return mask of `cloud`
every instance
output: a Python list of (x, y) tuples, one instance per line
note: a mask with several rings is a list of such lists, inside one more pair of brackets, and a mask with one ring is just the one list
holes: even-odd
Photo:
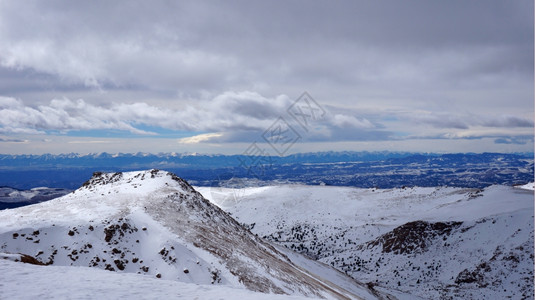
[(203, 142), (209, 141), (215, 138), (221, 137), (224, 134), (218, 133), (206, 133), (208, 134), (204, 134), (196, 135), (191, 137), (183, 138), (179, 139), (179, 143), (186, 144), (195, 144)]
[(501, 137), (494, 140), (495, 145), (496, 144), (507, 144), (524, 145), (528, 143), (533, 143), (535, 137), (531, 136), (518, 136), (516, 137)]
[(458, 113), (454, 114), (448, 113), (441, 113), (426, 111), (416, 111), (412, 113), (401, 112), (400, 117), (419, 124), (425, 124), (430, 125), (436, 128), (442, 128), (465, 129), (475, 126), (503, 128), (526, 128), (533, 127), (534, 123), (532, 119), (524, 118), (516, 116), (506, 115), (478, 115), (471, 113)]
[(469, 120), (460, 116), (456, 115), (436, 113), (424, 112), (415, 112), (414, 115), (408, 116), (408, 118), (417, 123), (425, 124), (430, 125), (436, 128), (446, 128), (465, 129), (469, 128), (468, 122)]
[(49, 105), (41, 105), (37, 107), (32, 107), (26, 106), (20, 101), (12, 99), (8, 100), (4, 99), (1, 104), (0, 115), (0, 132), (23, 133), (42, 133), (49, 130), (65, 131), (75, 130), (116, 129), (131, 132), (135, 134), (146, 135), (150, 135), (154, 133), (137, 129), (128, 122), (134, 121), (131, 119), (121, 119), (121, 115), (116, 114), (121, 110), (116, 107), (107, 108), (91, 105), (82, 100), (73, 101), (66, 99), (56, 100), (52, 100)]
[(337, 114), (332, 117), (332, 121), (335, 126), (342, 128), (365, 128), (367, 129), (376, 127), (368, 120), (364, 119), (357, 119), (355, 116)]
[[(286, 2), (284, 7), (268, 2), (235, 1), (225, 2), (113, 1), (93, 1), (89, 4), (51, 0), (46, 2), (32, 1), (0, 1), (0, 91), (5, 97), (0, 99), (0, 133), (24, 139), (30, 134), (57, 134), (96, 130), (128, 132), (132, 136), (157, 136), (164, 131), (180, 131), (180, 137), (190, 134), (196, 143), (253, 141), (278, 118), (287, 116), (287, 109), (305, 89), (328, 111), (324, 118), (303, 132), (303, 141), (372, 141), (395, 140), (426, 136), (447, 138), (475, 128), (510, 129), (503, 134), (518, 135), (517, 130), (533, 128), (533, 1), (479, 3), (457, 0), (440, 2), (420, 0), (375, 2), (362, 1), (318, 2)], [(303, 129), (288, 118), (290, 125)], [(220, 136), (205, 135), (219, 132)]]
[(69, 141), (66, 143), (71, 144), (105, 144), (110, 143), (110, 141), (100, 140), (75, 140), (73, 141)]
[[(196, 105), (190, 105), (177, 109), (164, 108), (144, 103), (113, 103), (107, 106), (101, 106), (90, 104), (83, 100), (55, 99), (46, 105), (39, 105), (35, 107), (25, 105), (22, 101), (6, 97), (0, 98), (0, 132), (9, 133), (47, 133), (54, 132), (67, 133), (71, 131), (102, 130), (117, 130), (129, 132), (135, 135), (158, 135), (155, 131), (140, 129), (146, 127), (167, 129), (175, 131), (198, 132), (225, 132), (225, 136), (219, 133), (202, 134), (183, 139), (181, 143), (195, 143), (211, 140), (218, 138), (234, 140), (238, 137), (247, 137), (251, 131), (257, 134), (269, 128), (278, 117), (285, 116), (292, 121), (287, 111), (292, 102), (289, 97), (282, 95), (271, 98), (264, 97), (254, 92), (242, 91), (244, 92), (225, 92), (208, 101), (201, 101)], [(368, 120), (350, 115), (336, 114), (332, 115), (328, 114), (326, 118), (317, 122), (314, 132), (321, 135), (321, 131), (363, 129), (372, 129), (376, 127)], [(293, 127), (298, 127), (298, 123), (292, 122)]]
[(316, 88), (332, 94), (338, 89), (345, 93), (354, 89), (380, 91), (396, 96), (409, 86), (415, 96), (419, 90), (471, 85), (475, 88), (492, 83), (503, 85), (519, 74), (526, 76), (532, 73), (533, 31), (533, 3), (521, 1), (505, 5), (499, 3), (483, 4), (449, 1), (445, 3), (429, 3), (425, 1), (374, 3), (343, 1), (338, 4), (288, 2), (283, 9), (268, 3), (237, 1), (228, 3), (210, 2), (205, 3), (156, 1), (150, 3), (117, 1), (111, 4), (104, 1), (83, 5), (52, 1), (48, 3), (18, 1), (2, 3), (0, 11), (0, 63), (5, 69), (42, 73), (60, 79), (46, 78), (56, 88), (66, 82), (78, 89), (82, 85), (108, 90), (133, 88), (173, 94), (180, 92), (197, 95), (205, 90), (215, 95), (227, 90), (257, 90), (253, 87), (277, 93)]
[(1, 138), (0, 136), (0, 142), (5, 143), (26, 143), (30, 142), (27, 140), (19, 139), (5, 138)]
[[(0, 134), (67, 134), (71, 132), (109, 130), (129, 133), (134, 136), (158, 136), (161, 130), (193, 135), (179, 139), (180, 144), (255, 142), (263, 142), (262, 133), (271, 128), (276, 120), (282, 117), (299, 136), (301, 142), (372, 141), (379, 141), (418, 138), (444, 139), (461, 138), (467, 139), (503, 136), (504, 132), (510, 129), (511, 136), (523, 135), (518, 130), (522, 128), (528, 130), (533, 127), (533, 121), (528, 119), (515, 116), (501, 115), (492, 116), (463, 113), (454, 115), (427, 111), (369, 112), (362, 116), (350, 109), (345, 109), (330, 105), (321, 119), (311, 122), (304, 128), (292, 118), (287, 109), (295, 102), (285, 95), (265, 97), (257, 93), (248, 91), (234, 92), (229, 90), (209, 100), (201, 100), (194, 104), (176, 108), (166, 108), (141, 102), (133, 103), (112, 103), (108, 105), (95, 105), (82, 100), (54, 99), (46, 105), (28, 106), (20, 100), (8, 97), (0, 97)], [(95, 138), (103, 133), (94, 133)], [(492, 127), (503, 132), (492, 131)], [(397, 120), (390, 123), (389, 119)]]
[(492, 118), (487, 118), (479, 122), (481, 125), (489, 127), (503, 127), (507, 128), (524, 127), (533, 127), (535, 122), (531, 119), (522, 118), (515, 116), (499, 116)]

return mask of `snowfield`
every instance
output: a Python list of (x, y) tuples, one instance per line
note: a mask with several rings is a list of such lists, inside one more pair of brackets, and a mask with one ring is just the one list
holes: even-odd
[[(43, 203), (0, 211), (0, 256), (9, 261), (0, 263), (0, 295), (12, 295), (7, 298), (60, 297), (72, 289), (77, 289), (76, 296), (93, 298), (92, 292), (136, 296), (132, 293), (143, 292), (150, 298), (182, 297), (180, 289), (186, 290), (185, 299), (193, 294), (200, 299), (215, 297), (232, 298), (231, 294), (248, 298), (263, 298), (256, 293), (335, 299), (368, 299), (387, 298), (389, 293), (376, 291), (322, 264), (316, 264), (313, 269), (307, 268), (306, 258), (302, 257), (293, 261), (282, 251), (251, 233), (223, 211), (205, 199), (186, 182), (173, 174), (157, 170), (136, 172), (116, 173), (97, 173), (79, 189), (65, 196)], [(15, 287), (16, 282), (31, 282), (32, 288)], [(46, 266), (28, 266), (15, 260)], [(325, 280), (323, 271), (330, 275)], [(89, 271), (87, 267), (98, 269)], [(125, 292), (125, 287), (133, 289)]]
[(289, 185), (236, 189), (198, 187), (198, 192), (182, 179), (166, 171), (151, 170), (125, 173), (97, 173), (78, 190), (57, 199), (28, 206), (0, 211), (0, 299), (75, 298), (82, 299), (131, 297), (144, 299), (167, 298), (198, 299), (296, 299), (307, 298), (351, 299), (533, 299), (533, 221), (534, 203), (533, 184), (515, 187), (491, 186), (483, 190), (451, 187), (384, 189), (362, 189), (346, 187)]
[(522, 189), (534, 191), (535, 189), (535, 183), (533, 182), (529, 182), (531, 183), (528, 183), (524, 185), (517, 186), (515, 187), (520, 188)]
[(242, 299), (289, 300), (310, 299), (302, 296), (297, 296), (266, 294), (228, 286), (218, 286), (194, 284), (162, 279), (150, 278), (139, 274), (109, 272), (94, 268), (80, 267), (50, 266), (37, 266), (29, 264), (23, 264), (0, 259), (0, 294), (2, 299), (113, 299)]
[(483, 190), (445, 187), (429, 188), (377, 189), (362, 189), (347, 187), (289, 185), (238, 189), (197, 187), (205, 197), (226, 211), (258, 235), (318, 261), (328, 264), (360, 281), (365, 282), (375, 290), (386, 288), (394, 295), (393, 290), (428, 299), (533, 299), (533, 228), (534, 194), (530, 184), (520, 187), (492, 186)]

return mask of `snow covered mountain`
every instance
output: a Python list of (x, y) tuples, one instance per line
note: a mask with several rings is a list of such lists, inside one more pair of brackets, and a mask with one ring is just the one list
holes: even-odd
[[(324, 265), (316, 263), (294, 253), (280, 250), (254, 235), (223, 211), (208, 201), (185, 181), (170, 173), (157, 170), (139, 172), (115, 173), (97, 173), (79, 189), (67, 195), (50, 201), (28, 206), (0, 211), (0, 251), (3, 258), (47, 265), (52, 275), (57, 273), (57, 266), (82, 266), (123, 273), (137, 273), (163, 280), (178, 281), (182, 284), (199, 284), (245, 289), (256, 292), (336, 299), (387, 298), (388, 294), (371, 289)], [(0, 269), (18, 268), (13, 262), (1, 262)], [(1, 271), (0, 282), (13, 281), (6, 277), (9, 272)], [(0, 288), (13, 295), (12, 290), (0, 284)], [(75, 271), (90, 274), (98, 274), (88, 271)]]
[[(0, 294), (3, 299), (88, 299), (212, 299), (244, 299), (267, 300), (303, 300), (308, 298), (301, 296), (277, 295), (260, 293), (230, 286), (193, 284), (144, 276), (139, 274), (110, 272), (94, 268), (55, 266), (49, 266), (45, 267), (26, 264), (0, 259), (0, 278), (3, 282), (0, 286)], [(32, 284), (21, 284), (21, 282), (28, 283)]]
[(326, 263), (380, 291), (384, 288), (393, 289), (426, 299), (533, 299), (534, 207), (533, 183), (518, 187), (492, 186), (483, 190), (475, 189), (439, 187), (435, 188), (363, 189), (345, 187), (288, 185), (239, 189), (217, 188), (197, 188), (205, 197), (226, 211), (258, 235), (321, 262)]
[(29, 190), (20, 190), (12, 188), (6, 187), (0, 187), (0, 210), (10, 208), (14, 208), (42, 202), (57, 198), (69, 193), (71, 190), (56, 188), (49, 188), (43, 187), (33, 188)]

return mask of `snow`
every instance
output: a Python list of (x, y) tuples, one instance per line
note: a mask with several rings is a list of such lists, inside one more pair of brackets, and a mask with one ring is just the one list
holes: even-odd
[[(126, 213), (130, 210), (142, 207), (147, 200), (144, 196), (159, 193), (183, 191), (178, 183), (162, 173), (158, 175), (160, 180), (144, 180), (152, 175), (148, 172), (125, 172), (115, 178), (116, 182), (110, 182), (104, 185), (95, 185), (79, 189), (63, 197), (35, 205), (22, 207), (15, 210), (4, 212), (6, 216), (0, 220), (0, 233), (8, 229), (13, 223), (9, 216), (15, 217), (19, 219), (16, 224), (17, 227), (25, 226), (30, 227), (35, 223), (40, 224), (44, 222), (51, 224), (79, 222), (88, 223), (93, 220), (105, 218)], [(38, 216), (47, 216), (45, 220)], [(83, 199), (83, 201), (76, 200)]]
[[(507, 297), (520, 298), (533, 293), (533, 224), (534, 196), (531, 190), (506, 186), (492, 186), (483, 190), (447, 187), (420, 187), (400, 189), (363, 189), (347, 187), (283, 185), (257, 188), (229, 189), (217, 188), (217, 192), (201, 187), (197, 188), (205, 197), (229, 213), (240, 222), (249, 226), (253, 232), (279, 244), (291, 248), (347, 273), (362, 282), (373, 282), (376, 290), (385, 291), (401, 299), (407, 294), (424, 298), (472, 298)], [(387, 234), (405, 224), (435, 224), (444, 224), (447, 233), (430, 231), (421, 234), (414, 228), (415, 241), (405, 241), (403, 236), (394, 237), (405, 247), (416, 246), (416, 251), (404, 254), (388, 253), (382, 248)], [(462, 281), (462, 272), (473, 274), (474, 281)]]
[[(315, 274), (321, 274), (322, 279), (333, 282), (356, 295), (364, 299), (372, 299), (377, 297), (361, 284), (352, 279), (345, 274), (321, 262), (312, 260), (300, 254), (281, 246), (277, 246), (277, 249), (287, 255), (290, 260), (305, 269)], [(400, 292), (394, 292), (390, 289), (384, 289), (383, 293), (386, 295), (392, 295), (397, 294), (396, 298), (401, 298), (397, 296), (415, 299), (412, 295), (408, 295)]]
[(80, 267), (50, 266), (38, 266), (3, 260), (0, 255), (0, 293), (2, 299), (131, 299), (256, 299), (260, 300), (309, 299), (304, 297), (284, 295), (264, 294), (227, 286), (215, 286), (186, 283), (170, 280), (151, 278), (139, 274), (109, 272), (94, 268)]
[[(533, 190), (525, 187), (490, 186), (484, 190), (446, 187), (390, 189), (362, 189), (347, 187), (286, 185), (237, 189), (199, 187), (200, 194), (182, 180), (165, 171), (151, 170), (136, 172), (97, 174), (81, 188), (63, 197), (35, 205), (0, 211), (0, 295), (4, 298), (101, 298), (132, 297), (136, 298), (233, 299), (296, 299), (300, 297), (351, 298), (376, 299), (390, 295), (399, 299), (460, 298), (518, 298), (533, 295)], [(49, 266), (33, 266), (16, 261), (31, 256)], [(386, 250), (388, 242), (399, 246), (398, 253)], [(394, 235), (395, 230), (408, 230), (406, 235)], [(432, 230), (434, 224), (446, 231)], [(276, 296), (272, 293), (284, 293), (292, 296)], [(276, 243), (272, 245), (254, 234)], [(289, 247), (317, 261), (294, 252)], [(246, 225), (251, 231), (246, 230), (239, 223)]]
[(0, 259), (15, 261), (19, 261), (21, 260), (21, 256), (20, 254), (4, 253), (0, 253)]
[(518, 188), (528, 190), (534, 191), (535, 189), (535, 183), (533, 182), (529, 182), (531, 183), (528, 183), (524, 185), (516, 186)]
[[(286, 256), (268, 243), (256, 237), (221, 210), (206, 200), (188, 184), (172, 174), (163, 171), (151, 170), (150, 171), (97, 174), (81, 188), (67, 195), (44, 203), (0, 211), (0, 252), (28, 255), (51, 267), (64, 266), (79, 270), (83, 267), (91, 267), (113, 271), (129, 277), (138, 272), (145, 278), (175, 281), (184, 284), (201, 284), (211, 293), (215, 286), (261, 292), (333, 299), (340, 298), (356, 298), (354, 291), (364, 295), (370, 295), (364, 286), (339, 276), (340, 282), (344, 281), (344, 287), (338, 286), (336, 282), (323, 280), (320, 266), (314, 269), (321, 274), (315, 274), (287, 260)], [(366, 299), (375, 299), (374, 295)]]
[[(486, 189), (484, 198), (478, 189), (443, 187), (435, 187), (396, 189), (364, 189), (348, 187), (289, 185), (258, 187), (240, 189), (218, 188), (215, 194), (210, 187), (195, 187), (204, 197), (216, 205), (229, 212), (240, 222), (248, 224), (256, 223), (256, 233), (263, 233), (262, 226), (266, 225), (267, 232), (271, 230), (272, 223), (282, 220), (287, 224), (303, 221), (317, 225), (337, 223), (341, 226), (351, 226), (355, 227), (373, 224), (385, 228), (374, 235), (378, 235), (389, 229), (417, 219), (429, 221), (464, 221), (478, 219), (497, 212), (506, 213), (533, 207), (533, 195), (511, 187), (501, 186), (493, 186)], [(233, 195), (240, 195), (236, 200)], [(516, 194), (519, 197), (509, 197)]]

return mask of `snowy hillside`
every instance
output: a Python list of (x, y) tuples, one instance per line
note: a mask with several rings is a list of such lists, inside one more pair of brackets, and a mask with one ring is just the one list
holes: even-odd
[(455, 188), (362, 189), (342, 187), (287, 185), (244, 189), (197, 188), (205, 197), (222, 208), (258, 235), (317, 260), (331, 265), (353, 277), (366, 282), (376, 290), (381, 290), (386, 287), (425, 298), (490, 299), (533, 299), (533, 221), (534, 199), (533, 191), (505, 186), (492, 186), (484, 190)]
[(0, 187), (0, 210), (8, 208), (14, 208), (42, 202), (57, 198), (69, 193), (71, 190), (62, 189), (58, 188), (49, 188), (43, 187), (33, 188), (29, 190), (18, 190), (13, 188), (5, 187)]
[[(309, 299), (302, 296), (297, 296), (266, 294), (228, 286), (190, 284), (173, 280), (158, 279), (136, 274), (110, 272), (94, 268), (54, 266), (36, 266), (29, 264), (22, 264), (0, 259), (0, 294), (3, 299), (17, 299), (21, 300), (46, 299), (223, 299), (294, 300)], [(31, 284), (21, 284), (21, 282), (31, 282)]]
[[(228, 286), (221, 291), (230, 291), (234, 288), (266, 293), (341, 299), (365, 298), (370, 299), (381, 297), (380, 293), (348, 279), (343, 279), (344, 288), (294, 263), (283, 253), (254, 235), (217, 207), (208, 202), (187, 183), (173, 174), (156, 170), (121, 173), (97, 173), (79, 189), (67, 195), (47, 202), (14, 209), (0, 211), (0, 251), (3, 257), (15, 260), (13, 255), (24, 255), (18, 259), (50, 266), (43, 267), (21, 266), (3, 261), (0, 268), (24, 273), (26, 269), (38, 268), (36, 272), (56, 274), (64, 272), (53, 266), (76, 266), (91, 267), (121, 273), (136, 273), (162, 280), (178, 281), (182, 284), (201, 284), (211, 286)], [(76, 269), (73, 273), (79, 272), (101, 276), (91, 271)], [(138, 277), (127, 275), (135, 282), (145, 280)], [(4, 283), (9, 272), (0, 272)], [(166, 282), (167, 285), (182, 285)]]

